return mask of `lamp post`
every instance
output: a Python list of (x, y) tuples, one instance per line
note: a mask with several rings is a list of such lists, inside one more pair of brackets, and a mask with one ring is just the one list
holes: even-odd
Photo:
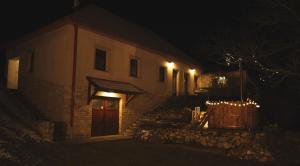
[(242, 63), (242, 58), (239, 58), (239, 67), (240, 81), (240, 100), (243, 101), (243, 71), (242, 66), (243, 68)]
[(239, 63), (239, 67), (240, 81), (240, 100), (243, 101), (244, 90), (243, 86), (244, 88), (243, 84), (244, 86), (243, 77), (243, 71), (242, 60), (244, 59), (240, 58), (237, 59), (229, 53), (226, 53), (225, 56), (225, 60), (228, 66), (230, 66), (231, 63), (235, 63), (233, 64)]

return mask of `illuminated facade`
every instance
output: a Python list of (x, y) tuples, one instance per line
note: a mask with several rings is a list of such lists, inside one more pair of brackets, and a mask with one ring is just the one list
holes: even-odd
[(67, 130), (66, 134), (67, 138), (87, 138), (93, 136), (109, 135), (122, 133), (145, 112), (150, 111), (169, 96), (173, 95), (194, 94), (194, 90), (198, 85), (201, 70), (186, 56), (161, 38), (152, 33), (94, 6), (88, 6), (41, 29), (37, 32), (27, 35), (21, 39), (9, 44), (6, 48), (8, 60), (20, 59), (17, 86), (11, 89), (18, 89), (40, 110), (51, 120), (65, 123)]

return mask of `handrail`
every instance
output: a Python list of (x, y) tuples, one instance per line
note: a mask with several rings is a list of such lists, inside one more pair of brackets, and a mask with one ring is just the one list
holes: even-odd
[(200, 121), (200, 128), (203, 128), (204, 126), (208, 120), (210, 113), (211, 115), (212, 109), (208, 109), (206, 113), (205, 113), (203, 117)]

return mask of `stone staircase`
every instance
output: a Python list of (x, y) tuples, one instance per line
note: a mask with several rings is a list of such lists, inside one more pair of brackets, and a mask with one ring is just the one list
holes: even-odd
[(157, 126), (164, 127), (169, 126), (169, 127), (181, 125), (180, 121), (181, 117), (186, 115), (179, 115), (178, 119), (178, 113), (182, 112), (186, 112), (185, 109), (188, 108), (192, 108), (198, 105), (203, 100), (197, 96), (173, 96), (159, 101), (165, 101), (163, 102), (156, 102), (159, 104), (154, 104), (153, 103), (154, 107), (150, 108), (151, 112), (147, 112), (135, 122), (126, 129), (123, 133), (123, 135), (129, 136), (133, 136), (137, 130), (141, 128), (141, 125), (146, 128), (150, 126), (159, 127)]
[(127, 128), (123, 134), (125, 136), (129, 136), (130, 137), (134, 136), (134, 134), (137, 130), (139, 126), (140, 122), (140, 120), (139, 120), (135, 122), (131, 125), (131, 126)]
[(158, 116), (154, 113), (153, 112), (145, 114), (135, 122), (128, 127), (123, 134), (123, 135), (132, 137), (135, 133), (140, 127), (142, 125), (144, 125), (150, 123), (154, 123), (156, 121), (157, 117)]
[[(135, 122), (127, 128), (123, 134), (123, 135), (128, 136), (134, 136), (136, 133), (137, 132), (142, 129), (155, 128), (159, 127), (166, 128), (170, 127), (172, 128), (177, 126), (178, 127), (182, 126), (183, 125), (188, 123), (179, 120), (178, 122), (178, 116), (177, 117), (176, 114), (178, 115), (178, 114), (179, 113), (165, 112), (149, 112), (145, 114)], [(181, 119), (181, 117), (179, 114), (179, 119)]]

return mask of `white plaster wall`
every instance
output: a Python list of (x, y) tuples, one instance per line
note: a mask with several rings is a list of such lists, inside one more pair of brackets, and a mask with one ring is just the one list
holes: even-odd
[[(173, 61), (175, 64), (174, 68), (179, 71), (178, 80), (179, 90), (179, 94), (183, 94), (184, 89), (183, 86), (183, 72), (189, 72), (190, 66), (175, 60), (158, 55), (153, 53), (133, 46), (126, 43), (115, 40), (81, 28), (79, 29), (78, 44), (77, 83), (77, 86), (87, 86), (86, 76), (90, 76), (104, 79), (122, 81), (131, 83), (150, 93), (160, 96), (166, 96), (171, 95), (172, 83), (172, 69), (167, 69), (167, 78), (164, 83), (158, 81), (159, 73), (159, 66), (166, 66), (166, 62)], [(94, 69), (94, 61), (96, 48), (107, 50), (108, 68), (105, 72)], [(139, 60), (139, 72), (140, 74), (138, 78), (130, 77), (129, 74), (129, 61), (130, 57), (137, 57)], [(194, 76), (190, 73), (189, 88), (189, 94), (193, 94), (194, 84)], [(199, 75), (199, 69), (195, 72)]]

